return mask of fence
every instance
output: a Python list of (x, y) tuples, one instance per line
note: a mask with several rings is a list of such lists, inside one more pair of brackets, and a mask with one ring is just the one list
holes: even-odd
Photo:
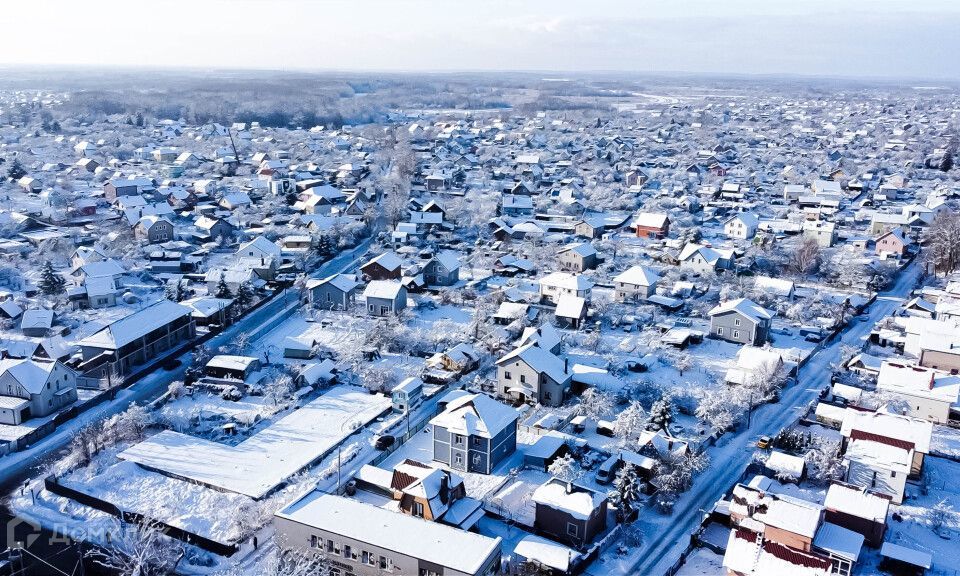
[(55, 494), (75, 501), (84, 505), (114, 516), (125, 522), (143, 526), (144, 525), (153, 526), (167, 536), (199, 547), (210, 552), (223, 556), (229, 557), (238, 551), (239, 547), (235, 544), (225, 544), (151, 518), (139, 513), (122, 510), (114, 504), (84, 492), (63, 485), (53, 476), (49, 476), (44, 479), (45, 489)]

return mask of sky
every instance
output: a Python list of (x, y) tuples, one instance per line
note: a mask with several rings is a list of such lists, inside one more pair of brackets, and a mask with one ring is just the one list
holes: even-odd
[(474, 0), (91, 0), (9, 0), (0, 10), (0, 65), (222, 68), (335, 71), (619, 71), (730, 74), (789, 74), (844, 77), (960, 79), (960, 0)]

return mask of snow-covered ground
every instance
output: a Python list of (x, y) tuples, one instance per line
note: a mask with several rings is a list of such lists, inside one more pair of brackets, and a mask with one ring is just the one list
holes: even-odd
[(829, 384), (832, 364), (838, 362), (841, 344), (859, 345), (867, 338), (874, 324), (894, 311), (915, 284), (921, 267), (913, 263), (903, 271), (892, 288), (877, 298), (868, 311), (869, 321), (852, 323), (841, 335), (819, 351), (800, 370), (798, 383), (782, 392), (780, 403), (763, 405), (753, 411), (751, 427), (734, 434), (726, 434), (709, 452), (711, 463), (707, 471), (695, 478), (693, 487), (679, 499), (671, 515), (663, 515), (645, 509), (637, 522), (644, 535), (643, 543), (626, 560), (609, 551), (589, 568), (586, 573), (597, 576), (614, 573), (631, 574), (659, 574), (665, 572), (677, 559), (689, 541), (689, 536), (699, 524), (704, 510), (712, 506), (740, 477), (752, 458), (754, 445), (760, 435), (773, 435), (794, 421), (818, 396), (822, 388)]
[(356, 430), (363, 427), (390, 407), (390, 398), (355, 387), (337, 386), (317, 399), (294, 411), (234, 447), (171, 431), (164, 431), (122, 452), (118, 457), (172, 475), (260, 499), (295, 474), (323, 456)]

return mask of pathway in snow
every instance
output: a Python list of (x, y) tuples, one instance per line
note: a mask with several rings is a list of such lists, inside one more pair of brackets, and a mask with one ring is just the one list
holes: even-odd
[[(673, 565), (689, 542), (690, 536), (700, 524), (704, 510), (709, 509), (741, 475), (752, 458), (756, 439), (761, 435), (774, 435), (796, 419), (830, 382), (831, 365), (839, 360), (841, 344), (859, 345), (869, 334), (875, 324), (894, 311), (913, 288), (922, 267), (915, 260), (902, 271), (894, 287), (877, 298), (868, 311), (869, 318), (862, 322), (854, 320), (832, 343), (815, 354), (800, 371), (797, 384), (783, 392), (780, 403), (764, 405), (754, 410), (750, 428), (737, 434), (718, 450), (711, 452), (711, 464), (708, 470), (696, 479), (693, 488), (679, 501), (671, 516), (641, 517), (638, 521), (644, 529), (645, 537), (638, 560), (625, 572), (629, 574), (663, 574)], [(595, 561), (586, 574), (599, 576), (610, 573), (610, 567)], [(646, 515), (657, 514), (651, 510), (645, 510)]]

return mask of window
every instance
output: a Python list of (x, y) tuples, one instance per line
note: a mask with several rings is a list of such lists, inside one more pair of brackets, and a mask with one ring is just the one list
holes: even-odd
[(348, 545), (344, 545), (343, 550), (343, 557), (346, 558), (351, 558), (351, 547)]
[(322, 541), (315, 535), (311, 535), (311, 542), (310, 547), (314, 549), (316, 549), (322, 547)]
[(739, 326), (738, 327), (741, 325), (741, 322), (739, 318), (735, 319), (735, 326)]
[(413, 502), (413, 508), (412, 512), (414, 516), (420, 517), (424, 517), (424, 511), (423, 504), (419, 502)]
[(723, 334), (723, 329), (722, 327), (718, 327), (717, 330), (717, 334), (718, 336), (722, 336)]
[(455, 461), (457, 465), (462, 465), (463, 463), (463, 458), (462, 454), (456, 454), (455, 457)]
[(366, 551), (362, 551), (362, 553), (361, 560), (363, 564), (368, 564), (369, 562), (370, 556), (368, 552)]
[(457, 434), (454, 435), (454, 440), (455, 444), (459, 445), (463, 445), (464, 441), (464, 436)]
[(526, 383), (526, 378), (525, 374), (521, 374), (520, 377), (520, 382), (522, 383)]
[(733, 338), (739, 338), (740, 336), (739, 330), (734, 330), (733, 333)]
[(511, 374), (509, 371), (505, 371), (504, 374), (504, 379), (509, 380), (511, 379)]
[(334, 542), (328, 538), (327, 542), (327, 546), (326, 550), (329, 554), (334, 552)]
[(473, 438), (473, 442), (474, 446), (480, 446), (481, 442), (481, 440), (479, 436), (474, 436)]
[(578, 525), (574, 523), (568, 522), (567, 525), (567, 535), (574, 537), (578, 537)]

